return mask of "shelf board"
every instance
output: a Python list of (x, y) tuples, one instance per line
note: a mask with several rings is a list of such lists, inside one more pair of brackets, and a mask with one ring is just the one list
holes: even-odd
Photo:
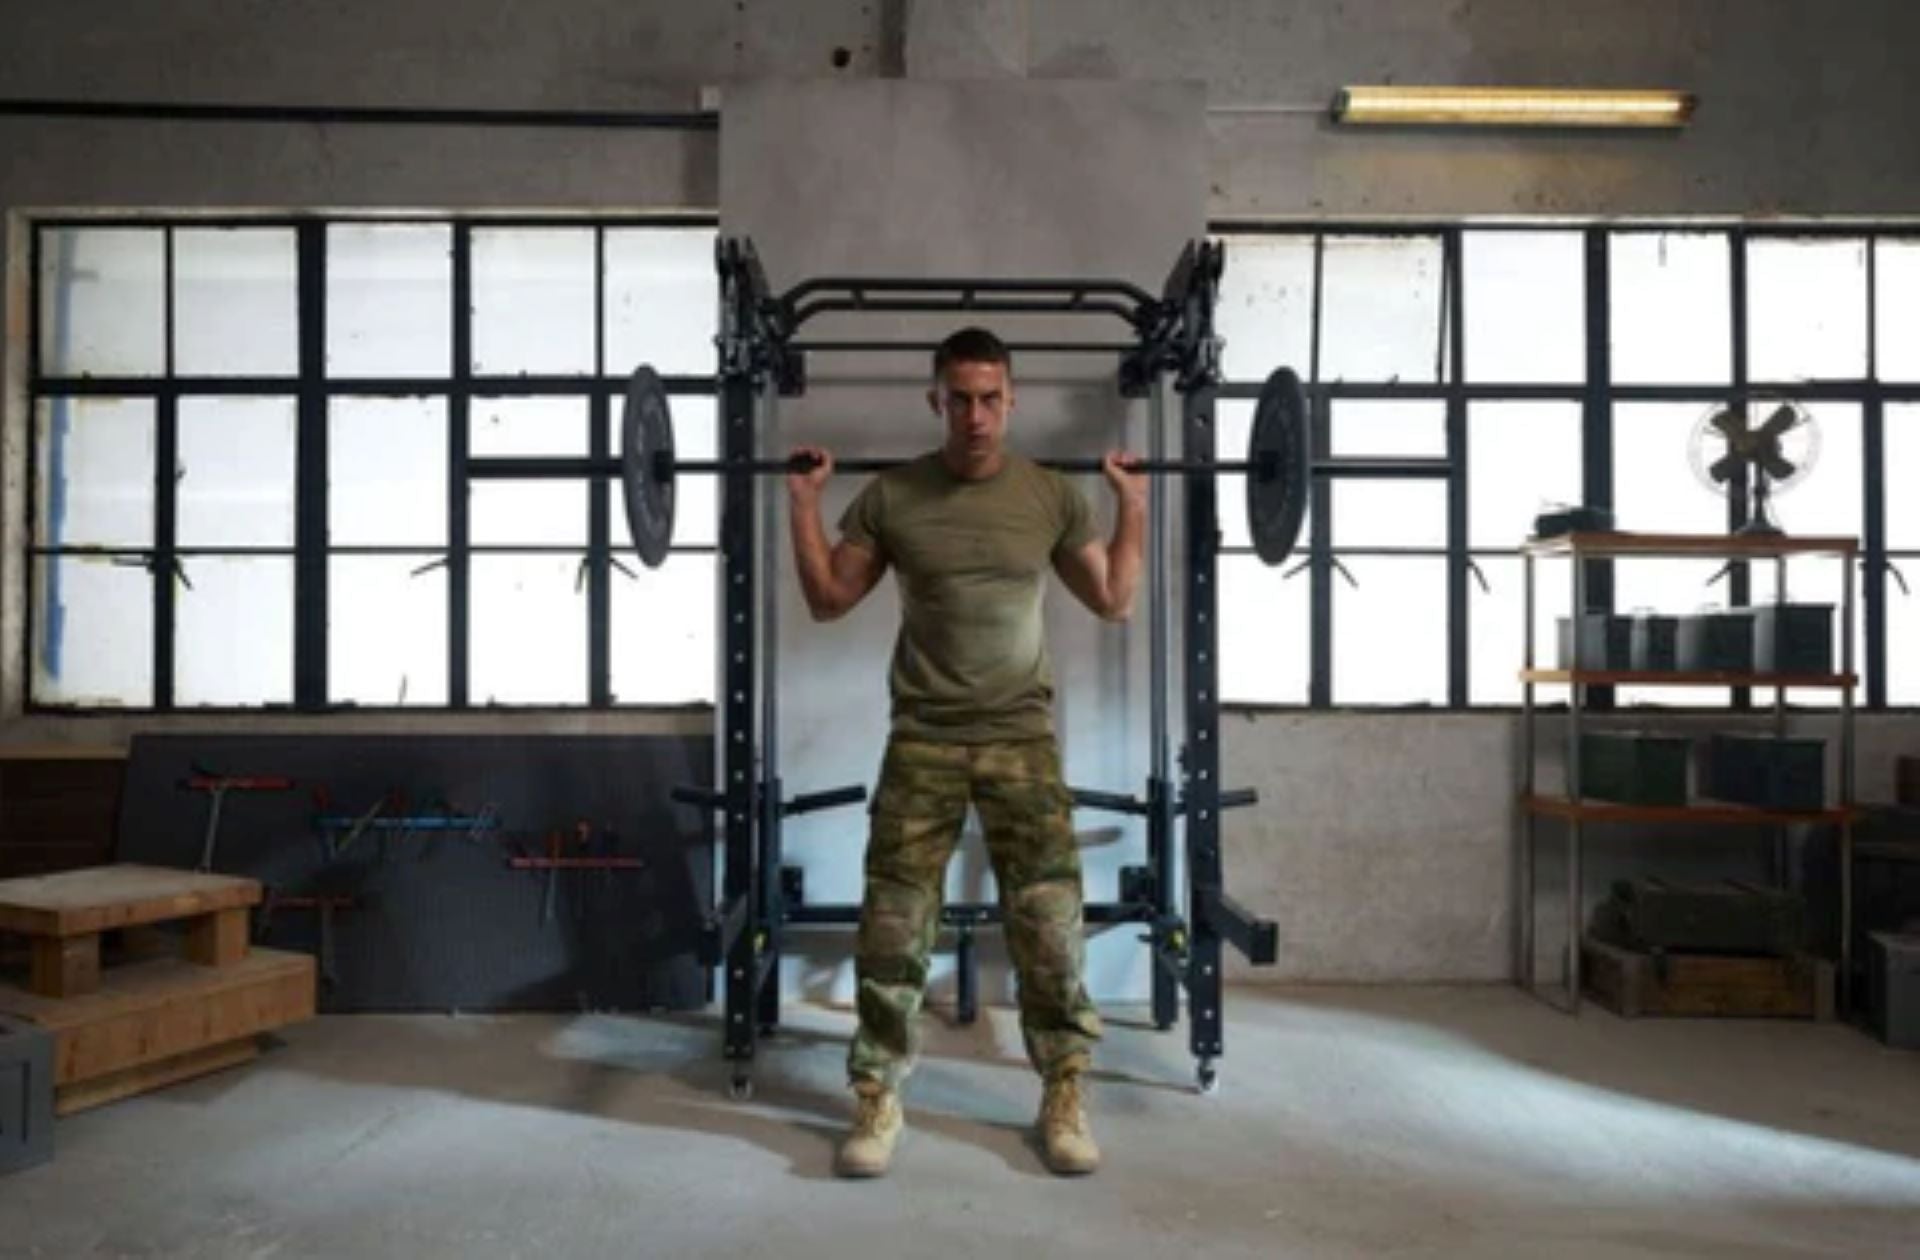
[(1662, 534), (1619, 532), (1577, 532), (1557, 537), (1528, 539), (1522, 550), (1536, 556), (1654, 556), (1744, 559), (1805, 555), (1853, 556), (1859, 551), (1859, 540), (1851, 537), (1702, 535)]
[(1826, 823), (1839, 824), (1859, 819), (1860, 811), (1856, 808), (1832, 808), (1815, 811), (1772, 810), (1743, 805), (1706, 802), (1680, 806), (1646, 806), (1587, 800), (1575, 802), (1561, 797), (1524, 796), (1519, 799), (1521, 808), (1530, 813), (1582, 821), (1636, 823), (1775, 825), (1789, 823)]
[(1729, 686), (1846, 689), (1857, 686), (1858, 676), (1853, 674), (1760, 674), (1711, 671), (1691, 672), (1669, 671), (1607, 671), (1552, 669), (1533, 669), (1520, 671), (1521, 681), (1531, 683), (1597, 685), (1698, 686)]

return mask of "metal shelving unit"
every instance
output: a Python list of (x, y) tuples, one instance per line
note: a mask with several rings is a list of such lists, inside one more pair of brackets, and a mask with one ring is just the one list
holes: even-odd
[[(1747, 535), (1688, 535), (1578, 532), (1554, 538), (1530, 540), (1524, 547), (1524, 635), (1521, 782), (1517, 803), (1522, 825), (1518, 927), (1519, 983), (1570, 1014), (1580, 1007), (1584, 829), (1588, 823), (1643, 823), (1772, 827), (1776, 830), (1776, 875), (1785, 874), (1784, 827), (1795, 824), (1833, 825), (1839, 834), (1839, 997), (1844, 1008), (1851, 976), (1852, 862), (1853, 826), (1858, 817), (1854, 796), (1855, 601), (1853, 575), (1860, 544), (1854, 538)], [(1733, 563), (1772, 562), (1777, 600), (1785, 595), (1788, 560), (1805, 557), (1837, 560), (1843, 564), (1839, 673), (1818, 675), (1674, 671), (1604, 671), (1541, 668), (1536, 659), (1535, 622), (1538, 561), (1563, 558), (1571, 571), (1572, 661), (1585, 660), (1582, 611), (1588, 610), (1589, 562), (1623, 559), (1721, 559)], [(1832, 689), (1839, 694), (1838, 792), (1831, 807), (1816, 811), (1767, 809), (1708, 801), (1678, 806), (1644, 806), (1585, 800), (1581, 790), (1579, 748), (1590, 687), (1626, 686), (1723, 686), (1772, 690), (1773, 734), (1785, 734), (1787, 689)], [(1535, 850), (1542, 818), (1561, 820), (1565, 830), (1568, 910), (1562, 969), (1564, 1001), (1556, 1001), (1537, 985), (1535, 973)], [(1561, 686), (1568, 688), (1564, 796), (1537, 793), (1536, 687)]]

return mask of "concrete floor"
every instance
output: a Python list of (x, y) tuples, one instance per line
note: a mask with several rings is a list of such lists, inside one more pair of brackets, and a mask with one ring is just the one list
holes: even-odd
[(61, 1122), (55, 1163), (0, 1180), (0, 1256), (359, 1256), (992, 1256), (1659, 1256), (1920, 1255), (1920, 1055), (1890, 1051), (1849, 1028), (1780, 1022), (1626, 1022), (1594, 1009), (1571, 1021), (1510, 988), (1235, 990), (1221, 1094), (1194, 1095), (1182, 1035), (1156, 1035), (1128, 1011), (1110, 1011), (1094, 1114), (1109, 1165), (1093, 1179), (1059, 1182), (1043, 1172), (1025, 1133), (1038, 1094), (1007, 1011), (964, 1029), (929, 1020), (929, 1054), (908, 1093), (910, 1129), (889, 1180), (841, 1184), (830, 1177), (831, 1152), (846, 1110), (838, 1082), (847, 1013), (803, 1007), (762, 1060), (753, 1102), (727, 1101), (711, 1022), (613, 1017), (332, 1017), (294, 1030), (256, 1065)]

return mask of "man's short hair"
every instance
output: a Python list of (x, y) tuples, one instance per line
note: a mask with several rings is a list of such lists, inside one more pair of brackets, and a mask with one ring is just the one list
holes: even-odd
[(936, 381), (941, 380), (948, 365), (955, 362), (995, 363), (1003, 365), (1010, 376), (1012, 368), (1012, 357), (1009, 348), (991, 331), (977, 326), (960, 329), (946, 338), (935, 351), (933, 362), (933, 374)]

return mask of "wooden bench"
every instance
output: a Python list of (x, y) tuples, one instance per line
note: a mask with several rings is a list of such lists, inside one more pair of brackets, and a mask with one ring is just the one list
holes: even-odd
[[(0, 1011), (26, 1019), (55, 1034), (56, 1111), (64, 1114), (245, 1061), (257, 1055), (257, 1034), (314, 1016), (316, 966), (311, 956), (249, 949), (249, 909), (261, 901), (262, 887), (254, 880), (153, 867), (117, 865), (0, 882), (0, 930), (23, 935), (29, 940), (29, 966), (24, 986), (0, 983)], [(176, 923), (185, 927), (177, 953), (146, 954), (118, 966), (102, 966), (102, 935), (110, 931)]]

